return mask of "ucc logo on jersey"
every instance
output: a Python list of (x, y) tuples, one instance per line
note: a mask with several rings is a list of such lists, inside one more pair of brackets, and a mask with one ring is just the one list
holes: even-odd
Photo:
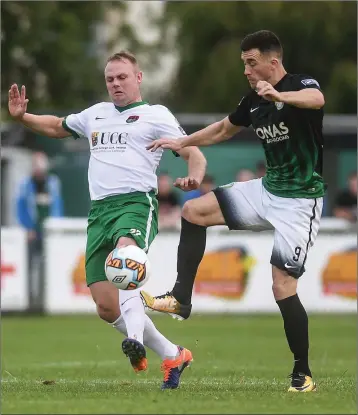
[(139, 116), (133, 115), (129, 117), (128, 118), (126, 121), (126, 123), (132, 123), (138, 120), (139, 118)]
[(96, 147), (98, 144), (105, 145), (116, 145), (121, 144), (119, 145), (127, 144), (127, 141), (129, 134), (125, 132), (120, 133), (118, 132), (92, 132), (91, 137), (92, 147)]
[(289, 139), (289, 129), (285, 126), (284, 122), (282, 122), (277, 125), (273, 124), (268, 126), (264, 126), (256, 129), (255, 131), (259, 138), (266, 141), (267, 144), (283, 141)]

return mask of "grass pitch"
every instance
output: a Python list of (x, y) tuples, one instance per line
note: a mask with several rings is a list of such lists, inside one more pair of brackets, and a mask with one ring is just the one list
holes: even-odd
[(136, 375), (121, 350), (122, 335), (94, 316), (18, 317), (2, 317), (2, 413), (103, 414), (191, 413), (322, 414), (357, 413), (356, 398), (356, 315), (310, 315), (311, 357), (311, 366), (318, 389), (317, 393), (297, 394), (287, 394), (289, 380), (287, 376), (292, 368), (292, 358), (286, 343), (281, 316), (275, 315), (236, 316), (232, 315), (193, 315), (188, 321), (178, 322), (167, 316), (152, 314), (154, 322), (163, 333), (175, 342), (193, 350), (194, 364), (184, 372), (180, 389), (173, 391), (161, 391), (160, 359), (149, 350), (148, 354), (149, 366), (148, 371)]

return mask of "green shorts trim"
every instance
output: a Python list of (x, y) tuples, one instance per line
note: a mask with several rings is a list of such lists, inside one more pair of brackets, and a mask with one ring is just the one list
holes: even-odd
[(86, 279), (87, 285), (100, 281), (106, 281), (104, 267), (105, 261), (108, 255), (114, 248), (117, 243), (119, 238), (124, 236), (133, 238), (138, 246), (146, 252), (147, 252), (150, 246), (158, 232), (158, 202), (154, 192), (133, 192), (133, 193), (111, 196), (99, 201), (92, 201), (91, 208), (88, 218), (86, 254)]

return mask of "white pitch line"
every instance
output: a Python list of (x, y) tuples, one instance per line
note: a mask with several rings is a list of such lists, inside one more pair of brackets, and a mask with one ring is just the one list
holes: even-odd
[(5, 373), (11, 376), (11, 378), (15, 379), (16, 381), (16, 377), (12, 375), (9, 371), (5, 370), (4, 371)]

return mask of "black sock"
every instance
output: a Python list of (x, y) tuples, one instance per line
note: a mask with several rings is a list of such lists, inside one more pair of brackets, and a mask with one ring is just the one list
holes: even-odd
[(309, 347), (308, 330), (308, 319), (307, 314), (297, 294), (276, 302), (279, 306), (284, 322), (284, 327), (287, 339), (290, 349), (294, 356), (295, 361), (293, 371), (295, 373), (300, 372), (312, 377), (308, 362), (308, 351)]
[(173, 291), (174, 297), (182, 304), (190, 304), (194, 282), (199, 265), (204, 255), (206, 243), (206, 227), (194, 224), (183, 218), (181, 220), (181, 229), (180, 240), (178, 248), (177, 265), (177, 279)]

